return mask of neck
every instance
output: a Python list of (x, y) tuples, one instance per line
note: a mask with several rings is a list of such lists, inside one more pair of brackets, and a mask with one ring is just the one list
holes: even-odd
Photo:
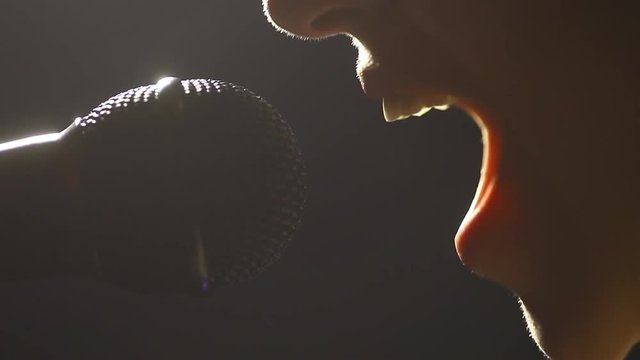
[(538, 345), (553, 360), (591, 359), (596, 360), (621, 360), (640, 339), (640, 281), (631, 282), (624, 280), (602, 282), (603, 279), (589, 279), (584, 282), (588, 287), (571, 286), (565, 289), (558, 290), (551, 296), (545, 297), (521, 296), (521, 306), (531, 334)]

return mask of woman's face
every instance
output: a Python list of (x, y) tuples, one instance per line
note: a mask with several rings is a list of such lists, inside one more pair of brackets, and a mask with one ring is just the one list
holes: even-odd
[[(318, 38), (342, 33), (351, 36), (359, 50), (357, 74), (367, 95), (382, 99), (388, 122), (424, 111), (427, 106), (452, 104), (470, 113), (483, 131), (485, 147), (482, 175), (475, 199), (456, 236), (455, 245), (461, 260), (474, 271), (513, 289), (525, 304), (530, 328), (547, 351), (559, 353), (561, 332), (578, 331), (570, 326), (583, 326), (588, 313), (602, 311), (602, 292), (607, 292), (611, 300), (630, 297), (627, 290), (637, 283), (640, 272), (633, 255), (639, 249), (635, 221), (640, 217), (637, 162), (640, 147), (638, 123), (640, 93), (628, 79), (637, 79), (637, 50), (625, 48), (624, 23), (604, 24), (603, 10), (578, 1), (568, 5), (551, 1), (397, 0), (264, 0), (265, 11), (275, 25), (299, 37)], [(593, 299), (594, 305), (574, 306), (577, 298)]]

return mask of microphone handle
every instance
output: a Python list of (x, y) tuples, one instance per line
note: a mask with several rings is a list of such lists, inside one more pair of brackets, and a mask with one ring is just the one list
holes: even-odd
[[(53, 141), (0, 151), (0, 262), (0, 280), (21, 280), (25, 278), (49, 276), (62, 273), (86, 273), (92, 271), (90, 239), (83, 237), (82, 223), (79, 219), (78, 178), (73, 154), (70, 142), (66, 141)], [(74, 130), (71, 126), (68, 131), (63, 132), (66, 138), (71, 136)]]
[[(100, 262), (95, 244), (96, 232), (86, 220), (86, 201), (81, 182), (81, 168), (87, 166), (85, 157), (79, 154), (86, 150), (87, 144), (82, 138), (81, 117), (60, 132), (29, 137), (0, 144), (0, 281), (18, 281), (30, 278), (39, 278), (70, 274), (95, 275), (100, 272)], [(167, 77), (162, 87), (156, 86), (156, 96), (162, 91), (164, 101), (157, 103), (156, 111), (162, 111), (162, 115), (179, 119), (182, 115), (180, 79)]]

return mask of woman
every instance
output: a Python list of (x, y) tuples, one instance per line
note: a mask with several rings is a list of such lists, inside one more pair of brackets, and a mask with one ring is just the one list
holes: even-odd
[(559, 3), (548, 0), (527, 2), (454, 0), (264, 0), (264, 9), (271, 22), (282, 31), (303, 38), (320, 38), (341, 34), (351, 36), (359, 50), (357, 74), (367, 95), (382, 99), (386, 120), (391, 121), (422, 114), (431, 106), (454, 105), (466, 110), (476, 121), (484, 136), (484, 159), (481, 178), (474, 201), (456, 235), (455, 245), (462, 262), (475, 272), (512, 289), (519, 298), (531, 335), (545, 354), (554, 359), (621, 359), (640, 338), (640, 263), (637, 259), (640, 233), (637, 227), (640, 175), (638, 170), (640, 109), (638, 28), (632, 11), (621, 6), (581, 2)]

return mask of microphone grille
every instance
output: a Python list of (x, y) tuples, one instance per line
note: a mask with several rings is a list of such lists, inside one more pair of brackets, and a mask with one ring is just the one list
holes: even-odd
[(305, 166), (297, 139), (290, 125), (267, 101), (241, 86), (219, 80), (203, 79), (180, 80), (172, 78), (162, 80), (157, 84), (139, 87), (115, 95), (75, 122), (81, 136), (74, 137), (81, 145), (74, 148), (81, 180), (83, 209), (81, 231), (92, 239), (95, 252), (94, 268), (100, 276), (112, 282), (141, 291), (188, 291), (205, 292), (213, 287), (252, 279), (280, 257), (299, 227), (305, 204)]

